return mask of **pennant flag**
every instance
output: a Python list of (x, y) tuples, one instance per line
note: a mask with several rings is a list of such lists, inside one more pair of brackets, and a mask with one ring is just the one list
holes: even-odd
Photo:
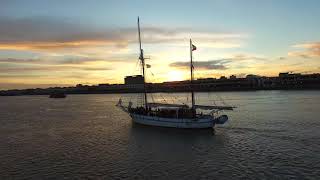
[(151, 68), (151, 65), (147, 64), (146, 63), (146, 68)]
[(198, 48), (196, 46), (192, 44), (192, 51), (196, 50)]

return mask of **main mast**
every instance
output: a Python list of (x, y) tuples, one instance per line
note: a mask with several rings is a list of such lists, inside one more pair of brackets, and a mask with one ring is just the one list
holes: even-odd
[(190, 68), (191, 72), (190, 77), (191, 75), (190, 80), (190, 86), (192, 98), (192, 107), (191, 107), (194, 112), (195, 109), (195, 101), (194, 97), (193, 84), (194, 77), (193, 72), (194, 68), (193, 63), (193, 55), (192, 57), (193, 47), (192, 41), (190, 38)]
[(137, 20), (138, 26), (138, 30), (139, 40), (139, 44), (140, 54), (139, 58), (141, 62), (142, 69), (143, 75), (143, 79), (144, 91), (144, 95), (145, 109), (147, 110), (148, 105), (147, 100), (146, 86), (145, 79), (145, 60), (144, 56), (141, 42), (140, 27), (139, 16), (138, 18), (138, 22)]

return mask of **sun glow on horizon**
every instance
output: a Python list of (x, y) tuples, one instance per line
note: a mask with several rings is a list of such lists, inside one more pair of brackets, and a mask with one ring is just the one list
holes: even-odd
[[(194, 79), (229, 77), (233, 75), (240, 77), (245, 77), (249, 74), (271, 77), (276, 76), (281, 72), (290, 72), (306, 74), (320, 73), (320, 41), (319, 36), (320, 24), (314, 22), (314, 17), (320, 16), (320, 0), (311, 0), (306, 3), (298, 1), (283, 1), (271, 0), (260, 2), (260, 6), (256, 9), (256, 3), (251, 1), (231, 1), (235, 5), (230, 7), (230, 1), (222, 1), (216, 4), (208, 0), (201, 2), (182, 3), (178, 1), (170, 1), (170, 6), (166, 6), (162, 1), (154, 1), (150, 2), (145, 0), (133, 3), (127, 0), (119, 2), (102, 1), (98, 3), (63, 3), (59, 1), (53, 1), (49, 5), (33, 0), (24, 2), (8, 1), (5, 5), (5, 10), (0, 12), (0, 89), (32, 88), (54, 86), (74, 86), (78, 84), (90, 85), (105, 84), (124, 84), (124, 77), (141, 74), (139, 59), (140, 54), (136, 14), (139, 12), (141, 29), (141, 40), (145, 61), (150, 67), (145, 69), (146, 83), (157, 83), (190, 80), (190, 37), (197, 50), (193, 52), (194, 70)], [(89, 6), (92, 12), (84, 13)], [(166, 8), (166, 14), (158, 10)], [(191, 14), (182, 14), (190, 11), (196, 11)], [(270, 30), (270, 21), (273, 27), (279, 27)], [(285, 17), (285, 22), (278, 16)], [(117, 12), (113, 9), (123, 9)], [(224, 12), (230, 12), (227, 17)], [(303, 14), (300, 10), (307, 10)]]
[(167, 81), (181, 81), (185, 79), (184, 74), (183, 72), (174, 70), (173, 71), (169, 71), (167, 75)]

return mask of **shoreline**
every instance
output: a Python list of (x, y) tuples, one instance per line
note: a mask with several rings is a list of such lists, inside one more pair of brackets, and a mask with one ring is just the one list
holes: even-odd
[[(284, 88), (262, 89), (237, 89), (211, 90), (201, 90), (193, 91), (197, 93), (212, 92), (246, 92), (265, 91), (320, 91), (319, 87), (315, 88), (290, 88), (292, 89)], [(66, 92), (60, 91), (68, 95), (81, 95), (100, 94), (128, 94), (143, 93), (143, 91), (106, 91), (100, 92), (102, 91), (96, 92)], [(44, 95), (48, 95), (52, 94), (50, 92), (44, 93), (17, 93), (13, 94), (7, 93), (2, 94), (0, 90), (0, 96), (28, 96), (33, 95), (31, 96)], [(191, 91), (185, 90), (181, 90), (177, 91), (148, 91), (146, 92), (150, 94), (157, 93), (188, 93)], [(24, 91), (22, 90), (17, 90), (20, 91)]]

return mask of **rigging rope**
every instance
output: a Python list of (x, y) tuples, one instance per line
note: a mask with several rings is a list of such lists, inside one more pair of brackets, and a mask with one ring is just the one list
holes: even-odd
[[(154, 101), (155, 103), (154, 98), (152, 92), (150, 95), (153, 103)], [(150, 69), (149, 72), (151, 73), (152, 77), (152, 82), (154, 79), (154, 75)], [(147, 72), (148, 72), (149, 71), (147, 71)]]
[(160, 93), (160, 95), (165, 103), (167, 103), (166, 99), (162, 96), (162, 93)]

